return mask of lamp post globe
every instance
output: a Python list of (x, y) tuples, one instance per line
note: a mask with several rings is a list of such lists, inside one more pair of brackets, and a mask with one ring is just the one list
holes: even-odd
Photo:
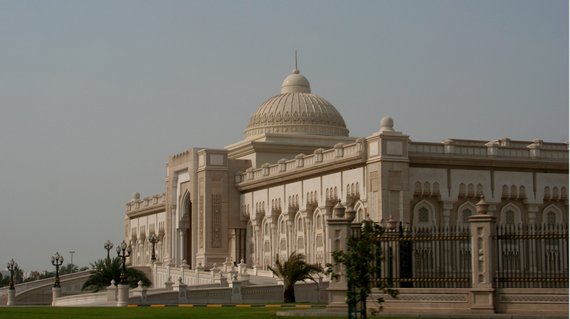
[(155, 246), (160, 240), (160, 238), (153, 233), (149, 236), (148, 242), (151, 243), (152, 247), (151, 254), (151, 261), (152, 263), (156, 262)]
[(118, 257), (122, 258), (122, 270), (120, 276), (120, 284), (126, 285), (128, 282), (126, 272), (126, 258), (130, 256), (132, 251), (131, 246), (129, 245), (124, 241), (122, 241), (122, 243), (116, 249)]
[(51, 261), (52, 265), (56, 267), (56, 276), (54, 286), (54, 288), (60, 288), (59, 269), (59, 268), (63, 263), (64, 259), (57, 251), (56, 253), (53, 257), (52, 255)]
[(18, 268), (18, 264), (12, 259), (7, 264), (7, 270), (10, 271), (10, 278), (9, 289), (11, 290), (15, 290), (14, 281), (14, 271)]
[(110, 259), (110, 251), (113, 247), (114, 246), (112, 242), (109, 240), (107, 240), (104, 245), (105, 250), (106, 248), (107, 254), (107, 259)]

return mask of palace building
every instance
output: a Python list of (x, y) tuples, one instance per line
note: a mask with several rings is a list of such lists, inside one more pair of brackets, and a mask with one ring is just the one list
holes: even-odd
[(176, 267), (185, 264), (191, 268), (210, 267), (228, 260), (238, 262), (243, 259), (249, 267), (265, 267), (273, 264), (277, 256), (284, 259), (293, 251), (304, 253), (310, 263), (327, 263), (334, 249), (327, 223), (337, 202), (354, 210), (358, 221), (368, 217), (377, 222), (393, 220), (414, 226), (437, 227), (451, 227), (467, 225), (469, 216), (476, 213), (476, 204), (482, 196), (489, 205), (488, 212), (497, 218), (497, 223), (507, 225), (530, 224), (568, 224), (568, 143), (553, 143), (540, 140), (522, 141), (501, 138), (494, 140), (447, 139), (442, 142), (412, 141), (405, 133), (397, 131), (397, 122), (388, 117), (381, 118), (379, 128), (371, 128), (369, 137), (352, 137), (338, 109), (325, 99), (312, 93), (309, 81), (296, 68), (282, 83), (281, 92), (262, 103), (252, 115), (241, 140), (222, 149), (194, 148), (170, 156), (167, 163), (166, 186), (164, 193), (142, 198), (137, 192), (126, 205), (124, 237), (133, 249), (130, 262), (134, 265), (149, 265), (151, 256), (150, 234), (155, 234), (160, 240), (155, 248), (158, 262)]

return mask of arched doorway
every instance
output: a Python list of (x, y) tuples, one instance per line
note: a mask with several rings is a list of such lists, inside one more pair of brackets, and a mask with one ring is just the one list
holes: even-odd
[(192, 236), (192, 205), (189, 192), (186, 192), (182, 197), (180, 204), (180, 213), (179, 230), (178, 228), (180, 239), (179, 238), (180, 250), (180, 263), (182, 263), (182, 260), (186, 260), (186, 264), (193, 268), (193, 262), (192, 255), (193, 257)]

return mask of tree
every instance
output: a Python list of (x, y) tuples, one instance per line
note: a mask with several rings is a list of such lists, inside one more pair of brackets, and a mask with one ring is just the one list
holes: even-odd
[[(348, 288), (346, 301), (349, 309), (349, 318), (353, 318), (353, 314), (357, 312), (361, 313), (362, 318), (366, 318), (366, 301), (368, 296), (371, 292), (373, 286), (379, 289), (383, 292), (393, 297), (397, 297), (398, 291), (392, 288), (392, 282), (381, 279), (380, 261), (383, 257), (383, 252), (379, 240), (384, 233), (384, 228), (368, 219), (363, 221), (359, 235), (349, 237), (347, 241), (347, 251), (334, 251), (332, 254), (333, 260), (333, 264), (327, 264), (327, 271), (333, 279), (338, 279), (339, 274), (334, 272), (334, 266), (343, 265)], [(377, 301), (381, 304), (385, 301), (381, 296)], [(361, 309), (357, 310), (358, 303), (361, 303)]]
[(268, 267), (277, 277), (283, 280), (285, 288), (284, 293), (284, 303), (295, 303), (295, 295), (294, 286), (296, 282), (301, 281), (305, 282), (308, 279), (315, 281), (312, 275), (322, 272), (323, 270), (321, 266), (317, 264), (310, 264), (306, 263), (304, 254), (292, 252), (287, 260), (283, 263), (279, 260), (279, 256), (276, 257), (275, 267)]
[[(105, 288), (110, 285), (112, 280), (119, 284), (122, 265), (122, 259), (117, 257), (112, 259), (101, 259), (91, 264), (92, 269), (90, 277), (82, 286), (82, 290), (90, 290), (96, 292)], [(132, 268), (127, 268), (126, 273), (127, 279), (131, 288), (137, 287), (138, 282), (142, 281), (143, 285), (150, 286), (151, 282), (146, 275), (142, 271)]]
[(76, 265), (70, 263), (60, 267), (59, 274), (61, 275), (70, 274), (79, 271), (79, 267)]

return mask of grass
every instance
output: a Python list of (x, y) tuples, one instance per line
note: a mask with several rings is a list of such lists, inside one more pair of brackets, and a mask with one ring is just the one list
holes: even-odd
[[(0, 307), (0, 318), (5, 319), (31, 319), (35, 318), (48, 319), (58, 319), (62, 318), (73, 319), (106, 318), (132, 319), (159, 318), (163, 319), (176, 318), (190, 318), (194, 319), (211, 318), (249, 318), (253, 319), (270, 318), (276, 318), (276, 312), (281, 311), (285, 311), (293, 308), (249, 307), (148, 307), (124, 308), (107, 308), (103, 307), (99, 308), (89, 307), (51, 307), (42, 306), (38, 307)], [(301, 318), (306, 319), (317, 318), (321, 319), (334, 318), (338, 319), (340, 317), (282, 317), (288, 319)]]

